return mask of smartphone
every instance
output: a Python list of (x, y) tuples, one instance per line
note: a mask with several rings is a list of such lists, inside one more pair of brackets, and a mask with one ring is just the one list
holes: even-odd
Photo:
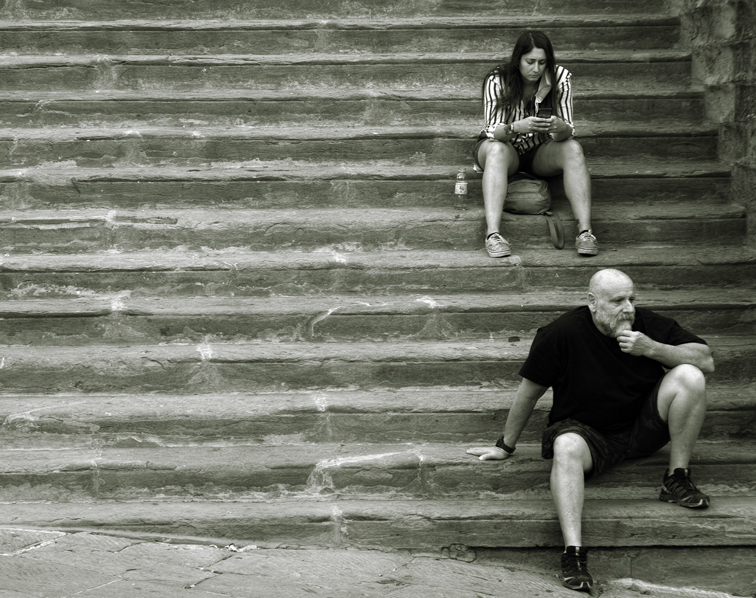
[(539, 118), (549, 119), (552, 115), (552, 109), (549, 107), (545, 107), (538, 110), (537, 117)]

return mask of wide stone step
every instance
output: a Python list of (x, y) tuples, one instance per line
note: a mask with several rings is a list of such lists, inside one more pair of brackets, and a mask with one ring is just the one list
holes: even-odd
[(622, 269), (641, 287), (657, 289), (753, 288), (756, 280), (756, 254), (752, 249), (744, 248), (711, 248), (704, 252), (651, 249), (629, 249), (602, 252), (592, 258), (578, 257), (574, 250), (522, 250), (507, 258), (490, 259), (483, 248), (478, 251), (463, 251), (303, 252), (279, 250), (274, 252), (224, 251), (159, 251), (120, 253), (3, 256), (0, 266), (0, 289), (5, 299), (72, 298), (122, 293), (135, 297), (155, 297), (167, 295), (237, 297), (242, 296), (372, 294), (522, 292), (539, 290), (586, 289), (591, 276), (599, 269), (609, 267)]
[(524, 0), (468, 0), (464, 2), (425, 2), (418, 5), (399, 0), (361, 0), (345, 3), (341, 0), (320, 0), (315, 4), (298, 0), (257, 0), (253, 3), (243, 0), (216, 0), (210, 4), (194, 2), (190, 0), (170, 0), (154, 3), (128, 1), (115, 4), (106, 0), (92, 0), (84, 3), (73, 0), (18, 0), (5, 5), (0, 12), (0, 19), (89, 19), (100, 20), (148, 18), (152, 20), (197, 18), (206, 19), (304, 19), (336, 17), (376, 18), (380, 17), (453, 16), (485, 15), (489, 14), (519, 16), (526, 14), (561, 15), (584, 14), (664, 14), (667, 6), (658, 0), (642, 0), (629, 4), (620, 0), (548, 0), (535, 5)]
[[(204, 446), (209, 450), (225, 446), (265, 446), (308, 443), (454, 443), (458, 445), (479, 446), (494, 442), (499, 436), (514, 399), (519, 379), (492, 384), (478, 383), (473, 386), (354, 390), (322, 389), (306, 391), (286, 391), (191, 394), (126, 394), (122, 393), (94, 394), (63, 392), (54, 395), (24, 394), (3, 394), (0, 406), (4, 447), (8, 450), (61, 450), (100, 447), (118, 448)], [(744, 441), (753, 437), (756, 426), (756, 389), (752, 384), (708, 382), (707, 387), (708, 406), (700, 441)], [(550, 389), (538, 403), (520, 439), (522, 443), (538, 443), (547, 424), (551, 401)]]
[[(314, 124), (337, 127), (403, 125), (419, 126), (460, 125), (468, 123), (471, 131), (482, 128), (481, 98), (477, 86), (466, 91), (381, 89), (250, 90), (246, 91), (216, 89), (203, 92), (57, 92), (0, 92), (0, 127), (125, 127), (131, 129), (160, 126), (190, 127), (201, 126), (224, 126), (229, 127)], [(645, 123), (650, 129), (663, 128), (671, 122), (701, 123), (704, 115), (703, 94), (692, 90), (658, 91), (652, 88), (614, 91), (575, 89), (573, 95), (578, 126), (582, 129), (592, 121)]]
[[(482, 205), (480, 177), (472, 172), (471, 158), (467, 156), (451, 165), (438, 166), (355, 163), (338, 165), (253, 161), (210, 167), (158, 167), (80, 168), (62, 163), (15, 170), (0, 170), (0, 197), (7, 209), (147, 209), (208, 208), (299, 209), (323, 207), (355, 208), (359, 207), (386, 208), (449, 207), (460, 204), (454, 194), (454, 180), (459, 167), (466, 166), (470, 177), (469, 200), (457, 207), (473, 207)], [(730, 172), (718, 163), (650, 160), (646, 161), (600, 158), (589, 161), (595, 205), (605, 201), (643, 201), (668, 205), (671, 213), (688, 214), (691, 195), (714, 205), (730, 202)], [(555, 198), (564, 198), (563, 187), (557, 176), (550, 188)]]
[[(394, 54), (335, 54), (175, 56), (134, 55), (86, 56), (7, 56), (0, 58), (0, 90), (9, 91), (37, 90), (41, 91), (84, 90), (98, 91), (115, 90), (157, 90), (190, 91), (236, 88), (241, 89), (295, 89), (301, 92), (306, 89), (363, 89), (371, 87), (461, 89), (478, 89), (486, 73), (497, 64), (490, 54), (456, 53), (398, 53)], [(690, 85), (691, 56), (687, 51), (675, 50), (631, 51), (560, 52), (557, 62), (570, 70), (582, 89), (627, 90), (655, 85), (662, 91), (673, 91)], [(616, 72), (622, 72), (623, 78), (617, 79)]]
[[(536, 329), (567, 311), (586, 302), (585, 291), (555, 294), (546, 292), (473, 295), (340, 296), (316, 297), (229, 297), (131, 298), (128, 293), (70, 299), (3, 300), (0, 310), (0, 345), (77, 345), (132, 342), (147, 343), (183, 342), (188, 343), (264, 340), (290, 342), (413, 340), (418, 339), (500, 339), (533, 334)], [(653, 292), (642, 288), (637, 290), (639, 304), (674, 318), (684, 327), (701, 334), (756, 335), (756, 307), (751, 290)]]
[[(182, 128), (98, 129), (82, 130), (10, 129), (0, 130), (0, 168), (21, 168), (58, 163), (83, 167), (132, 167), (140, 164), (184, 166), (235, 163), (258, 160), (290, 161), (311, 163), (378, 162), (413, 165), (445, 165), (471, 161), (471, 151), (477, 134), (466, 127), (357, 127), (342, 129), (311, 127), (221, 128), (202, 127)], [(578, 130), (580, 142), (588, 160), (619, 158), (705, 161), (717, 155), (718, 139), (716, 125), (673, 124), (652, 131), (643, 123), (610, 124), (592, 122)]]
[[(541, 458), (540, 444), (520, 444), (516, 456), (503, 462), (495, 461), (481, 462), (458, 445), (368, 444), (196, 447), (162, 447), (150, 445), (134, 448), (68, 447), (56, 450), (2, 450), (0, 501), (80, 501), (89, 499), (130, 500), (149, 498), (191, 498), (195, 500), (240, 500), (327, 496), (366, 498), (477, 498), (548, 499), (551, 462)], [(756, 496), (756, 458), (752, 441), (698, 444), (690, 465), (700, 489), (713, 497)], [(647, 499), (656, 497), (669, 461), (668, 447), (651, 457), (629, 461), (586, 483), (586, 499)]]
[(483, 17), (418, 17), (413, 19), (259, 20), (206, 20), (158, 21), (154, 20), (82, 21), (0, 21), (0, 32), (7, 48), (12, 48), (15, 53), (112, 54), (154, 54), (158, 53), (209, 54), (284, 54), (314, 52), (318, 53), (459, 52), (478, 52), (489, 43), (511, 48), (523, 29), (544, 30), (558, 50), (588, 49), (657, 49), (674, 47), (679, 35), (679, 19), (660, 15), (575, 16), (521, 16), (495, 20), (490, 14)]
[[(286, 249), (353, 251), (420, 250), (445, 249), (470, 250), (479, 249), (485, 236), (485, 220), (481, 202), (470, 199), (460, 208), (285, 210), (157, 210), (117, 211), (113, 210), (5, 211), (0, 215), (1, 249), (14, 254), (32, 252), (98, 252), (112, 250), (126, 252), (180, 248), (189, 250), (243, 248), (259, 251)], [(715, 205), (691, 201), (684, 212), (671, 212), (668, 205), (594, 203), (591, 228), (600, 240), (602, 249), (619, 249), (625, 247), (667, 247), (743, 245), (746, 231), (746, 209), (739, 205)], [(547, 221), (542, 215), (516, 215), (504, 213), (500, 229), (514, 248), (547, 248), (551, 246)], [(563, 221), (567, 248), (571, 249), (579, 230), (568, 201), (553, 202), (552, 210)]]
[[(15, 504), (1, 511), (0, 525), (29, 526), (62, 530), (113, 531), (118, 530), (135, 534), (158, 534), (164, 538), (213, 538), (219, 545), (298, 546), (420, 548), (438, 550), (455, 544), (494, 547), (528, 548), (534, 546), (563, 547), (563, 541), (552, 500), (414, 500), (368, 501), (333, 499), (319, 499), (314, 501), (232, 502), (217, 501), (173, 502), (95, 502), (43, 504)], [(707, 509), (700, 511), (660, 502), (654, 494), (645, 500), (587, 500), (583, 520), (583, 540), (590, 547), (645, 546), (752, 546), (756, 543), (756, 501), (751, 497), (720, 497)]]
[[(3, 347), (1, 353), (3, 368), (2, 390), (6, 393), (46, 393), (69, 392), (73, 389), (92, 393), (115, 392), (211, 393), (216, 392), (274, 391), (290, 389), (351, 388), (357, 389), (444, 386), (474, 386), (519, 382), (518, 372), (529, 350), (530, 341), (515, 337), (510, 340), (400, 342), (382, 343), (218, 343), (76, 347)], [(753, 382), (756, 377), (753, 367), (756, 349), (751, 337), (710, 336), (707, 340), (715, 355), (717, 368), (708, 378), (716, 384)]]

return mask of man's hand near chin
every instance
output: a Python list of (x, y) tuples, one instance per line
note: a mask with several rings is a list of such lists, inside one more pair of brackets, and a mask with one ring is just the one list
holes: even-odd
[(620, 332), (616, 338), (622, 351), (635, 356), (647, 355), (651, 350), (653, 341), (643, 333), (628, 329)]
[(488, 460), (502, 460), (507, 458), (511, 455), (499, 447), (476, 447), (468, 449), (466, 452), (472, 455), (478, 456), (481, 461)]

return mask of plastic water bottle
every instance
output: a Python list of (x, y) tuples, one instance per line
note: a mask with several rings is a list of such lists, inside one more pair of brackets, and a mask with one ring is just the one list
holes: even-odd
[(467, 199), (468, 191), (468, 184), (466, 172), (465, 168), (460, 168), (456, 176), (455, 189), (455, 205), (458, 207), (464, 207), (465, 201)]

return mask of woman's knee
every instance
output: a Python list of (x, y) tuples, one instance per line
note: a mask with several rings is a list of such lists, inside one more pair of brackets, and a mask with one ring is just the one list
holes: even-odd
[(574, 139), (570, 139), (560, 142), (562, 152), (566, 164), (580, 163), (584, 163), (585, 159), (583, 149), (580, 143)]
[(573, 139), (569, 139), (564, 141), (556, 141), (550, 142), (542, 146), (538, 153), (534, 162), (534, 169), (537, 174), (541, 174), (547, 176), (567, 171), (574, 172), (583, 172), (587, 175), (587, 167), (582, 147), (579, 142)]
[(480, 147), (479, 154), (479, 160), (483, 165), (503, 167), (508, 170), (517, 161), (517, 153), (511, 144), (494, 141), (490, 141)]

